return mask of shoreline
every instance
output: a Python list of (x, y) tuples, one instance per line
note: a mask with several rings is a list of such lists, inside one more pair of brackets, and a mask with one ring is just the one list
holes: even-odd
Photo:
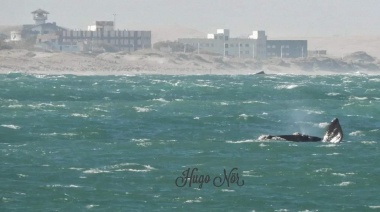
[(294, 75), (353, 75), (357, 74), (376, 75), (380, 75), (380, 61), (371, 57), (365, 53), (356, 54), (349, 57), (340, 59), (327, 57), (321, 57), (299, 58), (292, 59), (288, 58), (272, 58), (264, 60), (258, 60), (250, 58), (224, 58), (220, 56), (205, 54), (181, 53), (168, 53), (151, 50), (146, 50), (130, 53), (126, 52), (104, 53), (93, 55), (78, 53), (48, 52), (36, 51), (31, 51), (22, 49), (0, 50), (0, 74), (18, 73), (36, 75), (66, 75), (89, 76), (97, 75), (102, 76), (113, 75), (117, 76), (122, 75), (182, 75), (186, 76), (195, 75), (253, 75), (259, 72), (263, 71), (267, 74)]
[(171, 72), (161, 73), (144, 71), (144, 72), (118, 71), (119, 72), (105, 71), (95, 71), (97, 72), (89, 71), (5, 71), (0, 69), (0, 75), (10, 75), (14, 74), (31, 75), (35, 75), (58, 76), (62, 75), (85, 76), (247, 76), (256, 75), (260, 76), (265, 75), (283, 75), (306, 76), (332, 76), (343, 75), (341, 76), (357, 75), (380, 76), (380, 72), (356, 71), (358, 72), (343, 72), (339, 73), (329, 72), (309, 73), (297, 72), (298, 73), (290, 72), (265, 72), (265, 74), (260, 74), (248, 72), (225, 73), (223, 72), (216, 73), (198, 72), (189, 73)]

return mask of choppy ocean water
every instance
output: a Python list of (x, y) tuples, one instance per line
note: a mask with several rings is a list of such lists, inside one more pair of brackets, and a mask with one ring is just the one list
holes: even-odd
[[(62, 75), (58, 76), (9, 74), (0, 76), (0, 210), (37, 211), (186, 211), (190, 210), (277, 211), (372, 211), (380, 208), (380, 164), (379, 160), (380, 132), (380, 76), (350, 75), (318, 76), (264, 75), (238, 76), (82, 76)], [(338, 144), (318, 143), (297, 143), (282, 141), (260, 141), (256, 138), (262, 134), (288, 134), (296, 132), (322, 136), (325, 126), (335, 117), (339, 118), (344, 132), (344, 141)], [(183, 175), (187, 169), (199, 177), (209, 178), (209, 182), (190, 184)]]

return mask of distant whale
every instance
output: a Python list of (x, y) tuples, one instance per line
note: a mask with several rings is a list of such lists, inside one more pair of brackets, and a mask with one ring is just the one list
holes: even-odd
[(295, 133), (291, 135), (263, 135), (258, 138), (260, 140), (284, 140), (298, 142), (318, 142), (318, 141), (334, 143), (339, 143), (343, 138), (343, 132), (338, 119), (334, 118), (331, 122), (327, 128), (323, 138), (301, 134), (299, 133)]

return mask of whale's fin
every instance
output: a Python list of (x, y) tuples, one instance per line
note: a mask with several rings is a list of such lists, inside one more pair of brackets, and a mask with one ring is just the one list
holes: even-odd
[(338, 143), (343, 139), (343, 132), (338, 119), (336, 118), (334, 118), (331, 122), (326, 131), (322, 140), (323, 142)]

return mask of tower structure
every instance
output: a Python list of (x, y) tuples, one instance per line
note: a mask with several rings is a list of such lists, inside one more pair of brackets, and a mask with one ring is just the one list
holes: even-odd
[(35, 20), (35, 25), (38, 25), (45, 24), (47, 19), (47, 15), (50, 13), (46, 11), (41, 9), (37, 9), (39, 10), (36, 10), (30, 13), (34, 14), (33, 15), (33, 19)]

